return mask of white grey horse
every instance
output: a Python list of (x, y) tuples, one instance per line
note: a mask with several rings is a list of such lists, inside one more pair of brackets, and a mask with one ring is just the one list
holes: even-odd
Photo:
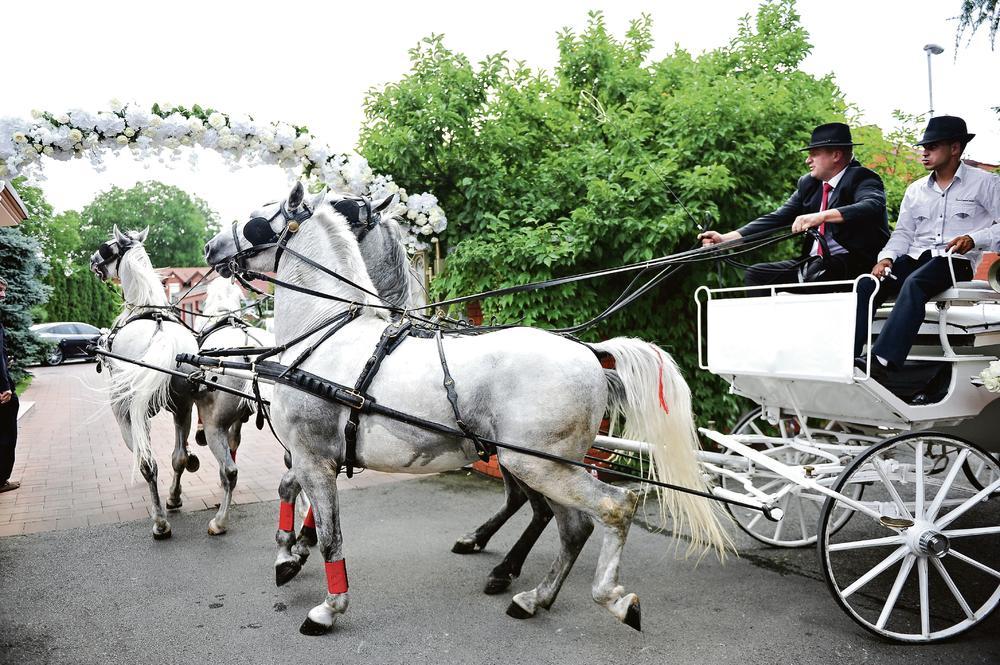
[[(688, 388), (669, 355), (648, 342), (622, 338), (588, 346), (540, 330), (515, 328), (479, 336), (448, 338), (444, 345), (459, 397), (458, 406), (467, 424), (482, 436), (571, 460), (581, 460), (594, 439), (605, 411), (623, 412), (628, 426), (624, 435), (651, 442), (655, 478), (695, 488), (705, 487), (694, 452), (697, 446)], [(546, 497), (559, 525), (561, 550), (548, 574), (536, 588), (515, 595), (507, 613), (520, 619), (535, 615), (538, 608), (549, 608), (597, 520), (606, 528), (591, 595), (617, 619), (638, 630), (640, 623), (639, 598), (619, 585), (621, 554), (639, 497), (632, 491), (603, 483), (580, 468), (501, 447), (498, 460), (519, 480)], [(349, 598), (337, 493), (337, 473), (345, 455), (344, 427), (350, 411), (293, 387), (276, 385), (270, 413), (277, 433), (292, 453), (298, 478), (312, 501), (319, 541), (327, 569), (327, 594), (323, 602), (311, 609), (300, 630), (309, 635), (332, 630), (336, 617), (347, 609)], [(237, 257), (251, 270), (265, 270), (274, 264), (276, 248), (261, 241), (260, 224), (269, 224), (272, 234), (283, 234), (291, 248), (370, 292), (375, 290), (347, 221), (320, 197), (312, 202), (311, 218), (296, 223), (294, 234), (288, 222), (304, 209), (300, 185), (286, 201), (257, 210), (249, 221), (222, 232), (206, 244), (206, 261), (224, 267)], [(359, 317), (328, 339), (302, 364), (301, 370), (352, 386), (390, 321), (374, 297), (287, 254), (276, 270), (279, 280), (365, 304)], [(425, 431), (378, 414), (361, 418), (356, 454), (359, 466), (389, 472), (430, 473), (462, 467), (477, 457), (472, 441)], [(434, 340), (409, 339), (384, 360), (368, 391), (380, 404), (439, 423), (454, 422), (454, 414), (442, 386), (442, 365)], [(691, 548), (723, 550), (729, 542), (713, 503), (685, 493), (659, 493), (662, 508), (673, 515), (675, 528), (689, 531)], [(322, 300), (279, 286), (275, 294), (276, 339), (279, 344), (352, 305)], [(596, 351), (614, 356), (619, 382), (610, 382), (599, 364)], [(320, 332), (281, 355), (286, 363), (321, 336)], [(240, 237), (262, 246), (248, 253), (236, 245)]]
[[(228, 392), (209, 390), (199, 392), (198, 409), (204, 440), (218, 461), (223, 495), (217, 513), (209, 523), (208, 534), (215, 535), (226, 533), (229, 509), (238, 475), (236, 459), (243, 424), (253, 412), (252, 405), (245, 399)], [(198, 337), (200, 350), (269, 347), (274, 345), (274, 335), (262, 329), (250, 326), (239, 318), (243, 292), (240, 287), (223, 278), (211, 280), (206, 288), (206, 299), (202, 310), (203, 318)], [(216, 382), (242, 392), (249, 392), (249, 381), (236, 377), (225, 376), (214, 378)]]
[[(169, 316), (169, 304), (162, 285), (143, 246), (149, 231), (121, 233), (116, 225), (111, 239), (101, 245), (91, 258), (91, 268), (102, 280), (119, 279), (123, 290), (125, 305), (110, 334), (101, 342), (107, 350), (157, 367), (174, 368), (177, 353), (195, 353), (198, 347), (193, 332)], [(133, 476), (137, 470), (148, 483), (152, 503), (153, 535), (156, 539), (170, 538), (171, 532), (157, 488), (157, 466), (150, 443), (150, 419), (164, 408), (173, 413), (175, 444), (171, 460), (174, 473), (166, 505), (170, 510), (181, 506), (181, 477), (186, 468), (197, 469), (197, 458), (188, 451), (187, 438), (191, 428), (192, 409), (197, 393), (196, 386), (184, 379), (134, 364), (108, 358), (102, 362), (109, 369), (111, 406), (126, 444), (134, 454)]]

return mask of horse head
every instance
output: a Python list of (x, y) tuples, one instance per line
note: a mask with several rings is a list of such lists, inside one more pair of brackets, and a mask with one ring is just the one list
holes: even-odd
[(101, 244), (91, 257), (90, 262), (91, 270), (104, 281), (120, 277), (119, 271), (122, 259), (129, 250), (142, 245), (148, 237), (149, 227), (140, 232), (132, 231), (122, 233), (116, 225), (114, 225), (111, 239)]

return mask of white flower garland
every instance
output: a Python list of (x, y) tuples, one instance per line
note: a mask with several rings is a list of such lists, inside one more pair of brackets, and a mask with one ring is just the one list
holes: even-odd
[(987, 390), (994, 393), (1000, 393), (1000, 361), (992, 361), (988, 367), (982, 370), (979, 376)]
[[(93, 113), (77, 109), (58, 114), (33, 110), (33, 119), (0, 118), (0, 178), (10, 178), (40, 170), (43, 156), (64, 161), (88, 156), (96, 170), (102, 170), (102, 152), (109, 150), (115, 154), (126, 148), (141, 159), (156, 157), (162, 162), (183, 157), (183, 148), (197, 146), (214, 150), (228, 159), (234, 168), (259, 164), (278, 165), (295, 177), (302, 177), (314, 183), (323, 183), (335, 191), (379, 198), (395, 193), (397, 201), (389, 212), (400, 216), (404, 242), (411, 251), (427, 249), (432, 240), (447, 228), (447, 219), (434, 194), (408, 194), (388, 176), (374, 174), (365, 159), (356, 153), (346, 154), (336, 153), (316, 139), (307, 129), (282, 122), (272, 123), (257, 121), (247, 114), (227, 114), (195, 105), (191, 108), (154, 104), (149, 111), (133, 102), (127, 105), (112, 101), (110, 110)], [(197, 153), (188, 150), (190, 163), (196, 163)]]

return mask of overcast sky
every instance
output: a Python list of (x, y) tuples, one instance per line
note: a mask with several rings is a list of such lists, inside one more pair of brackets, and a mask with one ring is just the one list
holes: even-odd
[[(754, 11), (758, 3), (750, 0), (717, 0), (705, 3), (629, 0), (578, 2), (551, 0), (360, 2), (215, 2), (180, 0), (154, 3), (134, 1), (7, 3), (0, 12), (6, 93), (0, 98), (0, 116), (28, 117), (31, 109), (103, 111), (110, 99), (209, 106), (228, 113), (246, 112), (258, 118), (302, 124), (339, 152), (354, 149), (362, 117), (362, 102), (367, 89), (399, 79), (409, 68), (407, 51), (423, 36), (443, 32), (446, 45), (476, 60), (500, 50), (534, 67), (552, 70), (557, 60), (556, 35), (563, 26), (583, 30), (589, 9), (601, 9), (613, 34), (623, 36), (630, 20), (644, 12), (652, 15), (655, 45), (653, 59), (661, 57), (678, 45), (695, 53), (723, 45), (735, 34), (738, 18)], [(937, 42), (946, 51), (933, 59), (935, 113), (962, 115), (977, 135), (966, 155), (991, 163), (1000, 162), (1000, 119), (989, 107), (1000, 105), (1000, 49), (991, 52), (985, 33), (955, 51), (955, 21), (961, 0), (844, 0), (828, 2), (800, 0), (798, 7), (814, 48), (804, 68), (817, 75), (831, 73), (866, 120), (890, 128), (893, 108), (919, 114), (928, 110), (926, 43)], [(101, 191), (153, 178), (174, 184), (207, 200), (225, 222), (244, 217), (249, 210), (284, 191), (289, 183), (280, 169), (263, 167), (231, 172), (215, 154), (204, 154), (195, 169), (182, 159), (173, 168), (133, 162), (129, 157), (108, 157), (108, 171), (96, 173), (85, 159), (63, 164), (46, 160), (44, 192), (58, 210), (82, 207)]]

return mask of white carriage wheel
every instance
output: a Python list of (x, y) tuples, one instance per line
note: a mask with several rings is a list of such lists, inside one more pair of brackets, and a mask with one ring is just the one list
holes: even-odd
[[(726, 504), (727, 509), (739, 528), (756, 540), (772, 546), (791, 548), (810, 546), (817, 541), (819, 521), (823, 503), (823, 495), (794, 487), (777, 505), (784, 511), (784, 518), (778, 522), (767, 520), (761, 512)], [(752, 481), (759, 490), (772, 494), (792, 482), (758, 466)], [(758, 406), (743, 415), (733, 430), (732, 435), (767, 434), (757, 422), (763, 410)], [(801, 465), (816, 461), (827, 462), (800, 451), (793, 450), (781, 455), (775, 455), (774, 459), (792, 466)], [(733, 479), (723, 476), (721, 480), (723, 488), (740, 493), (745, 491), (742, 485)], [(838, 530), (851, 519), (854, 511), (840, 510), (833, 526)], [(798, 417), (791, 415), (782, 418), (794, 428), (800, 428)], [(851, 488), (851, 498), (859, 499), (864, 489), (861, 484)], [(833, 421), (827, 426), (838, 426)]]
[(931, 432), (907, 433), (876, 445), (854, 459), (841, 475), (833, 489), (841, 493), (850, 484), (867, 483), (864, 504), (880, 513), (880, 520), (861, 513), (848, 527), (834, 535), (829, 517), (843, 501), (831, 498), (824, 504), (818, 552), (826, 583), (837, 602), (852, 619), (871, 632), (896, 641), (926, 643), (949, 638), (966, 631), (985, 619), (1000, 602), (1000, 502), (990, 496), (1000, 485), (1000, 479), (979, 490), (960, 472), (967, 462), (982, 462), (994, 474), (1000, 474), (997, 460), (977, 446), (960, 438)]
[[(997, 471), (998, 466), (990, 465), (984, 460), (977, 458), (974, 460), (966, 460), (963, 469), (966, 476), (972, 485), (978, 489), (981, 489), (996, 480), (999, 475)], [(991, 453), (991, 457), (996, 461), (1000, 461), (1000, 453)], [(991, 498), (1000, 497), (1000, 490), (992, 494)]]

